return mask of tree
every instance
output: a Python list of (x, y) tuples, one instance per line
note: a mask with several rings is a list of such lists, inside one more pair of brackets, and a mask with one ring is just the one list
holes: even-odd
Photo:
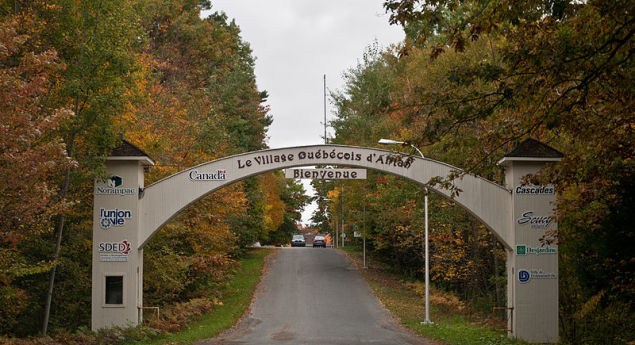
[(55, 92), (57, 75), (65, 66), (59, 62), (55, 50), (33, 49), (41, 44), (42, 22), (29, 13), (8, 17), (0, 23), (0, 82), (2, 88), (0, 95), (0, 174), (2, 181), (0, 185), (0, 209), (3, 215), (0, 219), (0, 258), (0, 310), (0, 333), (9, 332), (16, 323), (16, 317), (26, 306), (27, 294), (13, 284), (13, 279), (48, 271), (52, 266), (46, 262), (31, 263), (20, 250), (20, 245), (28, 238), (49, 232), (51, 219), (68, 209), (69, 203), (58, 197), (59, 190), (53, 177), (58, 170), (73, 167), (75, 162), (67, 158), (64, 144), (58, 133), (60, 126), (74, 115), (69, 109), (47, 107), (47, 98)]
[[(623, 210), (631, 204), (633, 132), (633, 35), (635, 28), (632, 3), (627, 1), (528, 1), (511, 3), (502, 1), (435, 1), (433, 7), (419, 0), (385, 1), (393, 23), (404, 25), (410, 38), (402, 50), (401, 60), (412, 66), (394, 109), (404, 112), (404, 123), (413, 128), (402, 137), (423, 146), (442, 147), (448, 152), (470, 152), (472, 159), (466, 170), (480, 175), (497, 177), (495, 159), (529, 136), (553, 144), (566, 155), (561, 162), (533, 177), (533, 182), (555, 184), (558, 195), (559, 232), (545, 238), (546, 242), (559, 241), (562, 272), (562, 334), (569, 341), (605, 342), (608, 330), (592, 320), (597, 316), (615, 328), (620, 328), (621, 320), (632, 318), (633, 310), (629, 301), (633, 299), (632, 278), (625, 275), (629, 247), (633, 241)], [(582, 305), (593, 313), (575, 313)], [(586, 331), (576, 333), (577, 324), (584, 324)]]

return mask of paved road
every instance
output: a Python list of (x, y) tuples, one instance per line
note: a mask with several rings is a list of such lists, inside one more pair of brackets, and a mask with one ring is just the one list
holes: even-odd
[(354, 266), (347, 258), (332, 249), (306, 247), (280, 249), (268, 275), (262, 281), (250, 314), (231, 333), (212, 339), (205, 340), (202, 344), (293, 344), (338, 345), (371, 344), (393, 345), (412, 344), (427, 344), (427, 342), (402, 329), (393, 318), (380, 304)]

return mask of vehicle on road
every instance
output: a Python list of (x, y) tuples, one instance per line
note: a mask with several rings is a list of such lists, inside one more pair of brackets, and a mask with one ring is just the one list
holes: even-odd
[(291, 242), (291, 246), (294, 247), (304, 247), (306, 246), (306, 242), (303, 235), (294, 235)]
[(324, 236), (318, 236), (320, 235), (316, 236), (315, 236), (313, 240), (313, 247), (321, 247), (326, 248), (326, 241)]

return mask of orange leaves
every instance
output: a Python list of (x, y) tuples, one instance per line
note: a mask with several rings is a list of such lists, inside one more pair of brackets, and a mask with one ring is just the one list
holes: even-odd
[(54, 202), (57, 189), (52, 177), (54, 173), (75, 163), (66, 158), (65, 147), (56, 132), (63, 122), (74, 114), (66, 109), (48, 109), (44, 103), (44, 97), (56, 86), (50, 79), (61, 67), (54, 51), (35, 52), (29, 51), (30, 46), (38, 44), (38, 37), (18, 34), (18, 29), (23, 25), (34, 25), (35, 18), (27, 16), (22, 17), (16, 16), (0, 23), (0, 86), (0, 165), (0, 175), (2, 179), (0, 186), (0, 207), (3, 211), (0, 226), (2, 232), (41, 230), (40, 223), (46, 223), (51, 216), (65, 209), (65, 204)]

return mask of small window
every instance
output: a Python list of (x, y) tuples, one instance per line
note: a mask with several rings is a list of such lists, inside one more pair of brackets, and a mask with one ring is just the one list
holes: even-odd
[(106, 276), (106, 289), (105, 304), (123, 304), (123, 276)]

